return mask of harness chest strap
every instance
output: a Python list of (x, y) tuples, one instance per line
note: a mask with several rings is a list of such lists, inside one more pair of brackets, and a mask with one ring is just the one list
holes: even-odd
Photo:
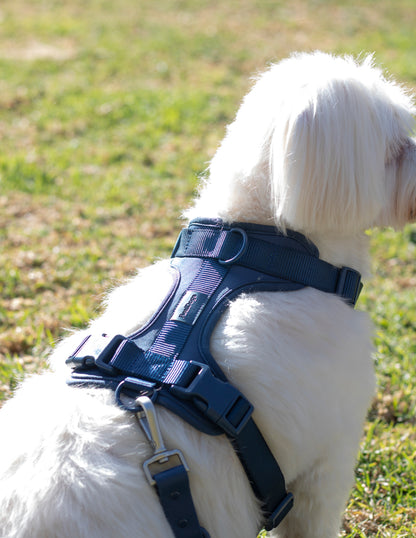
[[(226, 433), (240, 459), (254, 492), (261, 501), (265, 517), (265, 529), (270, 530), (276, 526), (291, 508), (293, 501), (292, 495), (286, 493), (285, 481), (278, 465), (251, 416), (253, 408), (244, 396), (229, 383), (209, 352), (208, 346), (201, 346), (201, 335), (205, 330), (207, 342), (216, 321), (227, 303), (228, 298), (247, 290), (265, 289), (284, 290), (297, 289), (309, 285), (327, 292), (336, 293), (350, 304), (354, 304), (361, 288), (359, 273), (348, 268), (337, 268), (319, 259), (316, 248), (299, 234), (289, 231), (289, 237), (278, 234), (269, 227), (260, 226), (228, 227), (217, 221), (198, 221), (182, 232), (173, 253), (175, 267), (181, 267), (181, 283), (169, 302), (144, 331), (129, 338), (118, 336), (111, 340), (105, 335), (89, 342), (87, 338), (69, 360), (76, 366), (70, 384), (97, 384), (114, 388), (118, 399), (122, 404), (122, 395), (146, 393), (181, 416), (206, 433)], [(151, 332), (155, 333), (147, 350), (139, 347), (145, 344)], [(213, 425), (210, 430), (202, 423), (207, 420)], [(198, 361), (193, 360), (193, 356), (200, 356)]]

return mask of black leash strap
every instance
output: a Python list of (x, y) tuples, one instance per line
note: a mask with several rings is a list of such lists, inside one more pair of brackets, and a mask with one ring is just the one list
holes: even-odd
[(175, 538), (210, 538), (207, 532), (199, 524), (189, 485), (188, 474), (189, 469), (181, 451), (176, 449), (170, 450), (165, 447), (160, 430), (155, 407), (149, 396), (140, 396), (135, 401), (135, 406), (124, 408), (136, 413), (136, 417), (154, 451), (154, 455), (145, 461), (143, 465), (144, 473), (150, 485), (155, 487), (162, 507)]
[(199, 524), (191, 494), (188, 477), (188, 472), (182, 464), (175, 467), (161, 472), (154, 476), (157, 492), (166, 517), (176, 538), (209, 538), (208, 533)]

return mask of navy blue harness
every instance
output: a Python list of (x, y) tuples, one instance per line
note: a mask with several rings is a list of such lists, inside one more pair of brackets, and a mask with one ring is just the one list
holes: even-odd
[[(317, 248), (302, 235), (291, 231), (280, 233), (274, 227), (242, 223), (226, 225), (219, 219), (196, 219), (182, 231), (174, 248), (170, 264), (175, 279), (169, 295), (147, 324), (128, 338), (119, 335), (111, 338), (106, 335), (88, 335), (68, 360), (74, 367), (69, 384), (108, 387), (114, 390), (119, 404), (136, 413), (138, 407), (126, 405), (126, 399), (146, 395), (154, 402), (167, 408), (206, 434), (227, 436), (240, 459), (254, 492), (261, 502), (264, 516), (264, 529), (270, 530), (276, 527), (292, 507), (294, 497), (286, 491), (284, 476), (252, 418), (253, 407), (240, 391), (230, 383), (210, 353), (210, 338), (217, 321), (232, 299), (242, 293), (258, 291), (293, 291), (308, 286), (339, 296), (354, 307), (362, 287), (360, 273), (347, 267), (338, 268), (320, 259)], [(175, 537), (180, 538), (208, 537), (206, 531), (199, 526), (192, 500), (184, 462), (180, 459), (177, 466), (152, 475), (152, 479)]]

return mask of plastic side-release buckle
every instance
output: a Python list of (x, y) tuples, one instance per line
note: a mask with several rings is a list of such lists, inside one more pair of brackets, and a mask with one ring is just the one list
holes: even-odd
[(71, 364), (76, 367), (89, 367), (95, 364), (98, 367), (107, 373), (114, 374), (115, 372), (114, 368), (107, 363), (114, 355), (122, 342), (127, 340), (123, 335), (117, 335), (112, 337), (104, 333), (99, 335), (95, 335), (91, 334), (84, 338), (73, 354), (66, 360), (66, 364)]
[(111, 364), (110, 361), (116, 361), (122, 357), (135, 357), (142, 352), (133, 341), (121, 335), (111, 337), (106, 334), (100, 335), (90, 335), (86, 337), (71, 356), (67, 359), (66, 363), (71, 364), (76, 367), (86, 368), (94, 366), (106, 374), (112, 376), (116, 376), (120, 373), (119, 369)]
[(271, 514), (267, 518), (264, 527), (266, 531), (270, 531), (278, 526), (291, 509), (293, 507), (294, 499), (292, 493), (287, 493), (286, 497), (283, 500)]
[(65, 360), (66, 364), (76, 367), (80, 367), (85, 368), (93, 365), (96, 358), (102, 351), (108, 343), (109, 339), (107, 334), (94, 335), (88, 334), (81, 342), (70, 356)]
[(170, 392), (180, 398), (187, 399), (191, 399), (196, 407), (208, 418), (217, 425), (228, 435), (232, 437), (237, 437), (250, 418), (254, 409), (251, 403), (245, 398), (241, 392), (229, 383), (220, 380), (214, 376), (208, 366), (191, 360), (190, 364), (200, 367), (199, 371), (187, 387), (183, 387), (176, 385), (170, 386)]

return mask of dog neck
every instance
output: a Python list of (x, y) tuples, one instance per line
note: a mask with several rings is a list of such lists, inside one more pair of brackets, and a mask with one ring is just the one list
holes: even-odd
[(305, 234), (317, 247), (320, 254), (320, 258), (334, 265), (339, 266), (345, 265), (353, 268), (361, 273), (362, 277), (366, 279), (371, 277), (371, 265), (369, 251), (369, 237), (365, 234), (350, 236), (341, 236), (338, 234), (332, 234), (328, 233), (324, 234), (314, 233), (309, 234)]
[[(317, 246), (320, 254), (320, 258), (336, 266), (348, 266), (360, 272), (364, 279), (371, 277), (369, 247), (369, 237), (364, 233), (348, 235), (331, 232), (309, 232), (305, 230), (298, 229), (294, 226), (288, 226), (291, 230), (301, 233)], [(265, 210), (265, 201), (259, 199), (256, 192), (253, 192), (248, 204), (247, 197), (232, 197), (240, 202), (230, 207), (222, 198), (210, 198), (211, 193), (208, 184), (203, 194), (192, 207), (187, 210), (184, 216), (190, 220), (201, 216), (222, 219), (225, 223), (242, 222), (272, 226), (276, 224), (274, 220), (272, 210)], [(284, 232), (284, 227), (278, 226), (276, 227)]]

